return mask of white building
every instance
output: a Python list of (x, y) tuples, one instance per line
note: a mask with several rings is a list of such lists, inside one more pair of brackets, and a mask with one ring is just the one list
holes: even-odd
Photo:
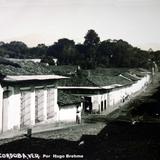
[(84, 108), (84, 112), (93, 113), (101, 113), (102, 111), (106, 111), (108, 114), (117, 109), (118, 109), (119, 106), (124, 103), (125, 100), (129, 99), (129, 97), (140, 92), (144, 90), (150, 82), (151, 81), (151, 77), (150, 74), (145, 74), (142, 78), (138, 77), (137, 80), (132, 82), (132, 83), (125, 85), (120, 85), (116, 84), (108, 86), (102, 86), (96, 87), (84, 86), (78, 87), (80, 86), (64, 86), (58, 87), (59, 89), (68, 90), (68, 92), (76, 94), (78, 94), (84, 97), (85, 101), (83, 108)]
[(58, 90), (58, 98), (59, 114), (59, 121), (62, 122), (76, 123), (77, 106), (81, 106), (82, 109), (83, 105), (82, 101), (81, 96), (71, 95), (73, 94), (68, 94), (61, 90)]
[[(47, 122), (76, 122), (76, 110), (77, 104), (82, 106), (81, 100), (75, 100), (74, 96), (76, 95), (84, 97), (85, 102), (83, 107), (84, 111), (95, 112), (101, 112), (105, 110), (109, 113), (116, 109), (123, 100), (129, 96), (142, 90), (143, 90), (150, 81), (150, 74), (144, 74), (142, 77), (134, 78), (138, 80), (134, 81), (130, 80), (134, 75), (126, 79), (123, 75), (122, 77), (117, 76), (111, 77), (113, 82), (112, 84), (108, 85), (108, 77), (104, 79), (102, 75), (98, 76), (97, 75), (90, 80), (90, 79), (76, 75), (71, 78), (55, 75), (36, 75), (37, 71), (43, 74), (47, 73), (47, 71), (38, 67), (37, 65), (32, 67), (28, 68), (28, 66), (19, 67), (11, 66), (11, 64), (1, 65), (0, 84), (0, 133), (15, 129), (17, 130), (34, 126), (35, 125)], [(68, 95), (72, 93), (74, 94), (71, 98), (71, 96), (64, 95), (64, 98), (62, 95), (58, 96), (57, 89), (57, 85), (60, 79), (62, 79), (61, 82), (65, 81), (64, 85), (58, 87), (58, 89), (65, 90)], [(102, 76), (100, 80), (105, 85), (99, 84), (95, 84), (92, 80), (96, 79), (96, 82), (99, 82), (99, 77)], [(125, 80), (127, 85), (116, 83), (122, 81)], [(22, 75), (22, 73), (27, 74), (29, 73), (31, 75)], [(118, 82), (116, 78), (120, 78)], [(58, 99), (61, 103), (58, 103)], [(65, 103), (63, 105), (64, 99)]]
[(9, 130), (18, 129), (22, 129), (24, 128), (33, 126), (37, 124), (42, 123), (49, 121), (54, 122), (58, 121), (59, 117), (59, 108), (57, 102), (57, 92), (56, 81), (63, 78), (67, 78), (66, 77), (55, 75), (25, 75), (23, 76), (6, 76), (1, 78), (0, 91), (0, 131), (1, 133)]

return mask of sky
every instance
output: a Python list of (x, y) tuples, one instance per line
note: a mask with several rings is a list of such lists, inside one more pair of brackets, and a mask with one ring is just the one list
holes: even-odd
[(128, 42), (134, 46), (147, 50), (151, 48), (154, 50), (160, 50), (160, 0), (0, 0), (0, 41), (9, 42), (14, 40), (18, 41), (22, 41), (30, 47), (35, 46), (40, 43), (43, 43), (47, 45), (51, 45), (59, 39), (62, 38), (66, 38), (74, 40), (77, 43), (83, 43), (84, 37), (89, 29), (94, 29), (98, 34), (101, 40), (101, 41), (109, 39), (122, 39)]

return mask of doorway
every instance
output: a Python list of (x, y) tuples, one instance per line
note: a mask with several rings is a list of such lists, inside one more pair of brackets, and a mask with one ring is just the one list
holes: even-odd
[(91, 113), (92, 111), (92, 106), (91, 97), (85, 97), (84, 108), (84, 112), (87, 113)]

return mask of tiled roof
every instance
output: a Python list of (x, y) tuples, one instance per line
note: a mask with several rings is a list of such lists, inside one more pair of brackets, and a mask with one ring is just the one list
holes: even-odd
[(93, 82), (89, 80), (84, 76), (78, 76), (74, 75), (76, 76), (72, 76), (68, 79), (64, 79), (58, 82), (58, 85), (61, 86), (78, 86), (76, 87), (81, 86), (97, 86), (97, 85), (93, 83)]
[[(58, 80), (58, 85), (61, 86), (87, 86), (94, 87), (103, 86), (107, 86), (115, 84), (124, 85), (133, 83), (136, 80), (141, 77), (145, 75), (145, 71), (141, 69), (141, 70), (137, 69), (117, 68), (98, 68), (94, 70), (82, 70), (81, 69), (79, 73), (76, 72), (76, 66), (71, 66), (67, 65), (63, 66), (46, 66), (45, 64), (30, 62), (32, 61), (26, 61), (28, 62), (23, 61), (14, 63), (5, 60), (5, 63), (2, 59), (2, 61), (0, 61), (0, 73), (1, 77), (6, 76), (14, 76), (21, 75), (19, 76), (30, 75), (59, 75), (63, 76), (70, 77), (69, 79), (63, 79), (59, 81)], [(144, 73), (141, 72), (143, 71)], [(121, 75), (123, 76), (118, 76)]]
[(85, 87), (86, 86), (91, 87), (96, 87), (101, 86), (101, 87), (105, 86), (109, 86), (115, 84), (123, 85), (130, 84), (134, 82), (133, 79), (135, 80), (135, 78), (133, 76), (131, 80), (128, 78), (124, 78), (119, 76), (119, 73), (121, 73), (125, 71), (125, 70), (120, 71), (120, 69), (113, 69), (113, 72), (111, 71), (112, 69), (104, 70), (106, 69), (97, 69), (97, 71), (92, 70), (82, 71), (82, 74), (78, 75), (74, 75), (69, 79), (64, 79), (58, 82), (58, 85), (61, 86), (74, 86), (78, 87), (81, 86)]
[(97, 76), (99, 75), (95, 76), (95, 75), (90, 77), (89, 76), (89, 80), (96, 84), (98, 86), (107, 86), (115, 84), (118, 84), (123, 85), (132, 83), (132, 81), (130, 81), (121, 77), (117, 76), (119, 75), (115, 76), (106, 76), (108, 75), (101, 76)]
[(66, 93), (64, 92), (66, 91), (58, 90), (58, 103), (60, 107), (63, 106), (67, 105), (80, 103), (82, 100), (80, 96), (76, 96), (72, 94)]
[(10, 61), (0, 58), (0, 74), (3, 75), (45, 75), (43, 74), (48, 75), (55, 74), (67, 76), (68, 75), (74, 74), (76, 67), (72, 66), (46, 66), (45, 64), (41, 63), (37, 63), (30, 61), (21, 61), (14, 63)]

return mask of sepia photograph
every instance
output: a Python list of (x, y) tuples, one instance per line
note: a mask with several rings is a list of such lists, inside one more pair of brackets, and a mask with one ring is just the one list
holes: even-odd
[(160, 160), (160, 155), (160, 43), (160, 0), (0, 0), (0, 160), (94, 160)]

